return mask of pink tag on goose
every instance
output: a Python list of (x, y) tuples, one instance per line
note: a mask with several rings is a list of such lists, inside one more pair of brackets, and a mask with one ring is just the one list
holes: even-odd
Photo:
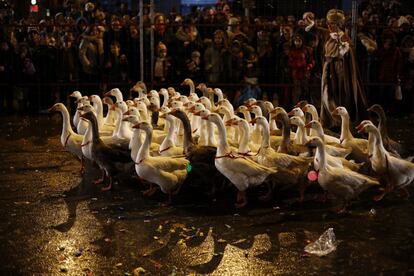
[(309, 181), (316, 181), (318, 178), (318, 172), (317, 172), (313, 170), (312, 170), (308, 172), (307, 176)]

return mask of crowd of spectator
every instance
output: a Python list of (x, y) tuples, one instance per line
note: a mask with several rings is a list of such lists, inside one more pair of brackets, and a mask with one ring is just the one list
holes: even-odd
[[(237, 104), (249, 97), (265, 97), (289, 108), (301, 98), (317, 104), (320, 93), (320, 87), (323, 58), (318, 50), (321, 46), (317, 38), (307, 31), (308, 26), (305, 21), (292, 15), (269, 18), (249, 17), (233, 14), (227, 1), (219, 1), (215, 6), (199, 9), (195, 6), (189, 15), (184, 16), (173, 11), (166, 15), (157, 12), (151, 19), (147, 8), (143, 13), (144, 27), (144, 81), (156, 87), (170, 86), (179, 83), (186, 77), (192, 78), (196, 83), (204, 82), (211, 86), (221, 86), (230, 100)], [(127, 94), (132, 84), (140, 79), (140, 49), (139, 16), (130, 12), (125, 5), (115, 12), (106, 11), (96, 3), (83, 1), (65, 1), (62, 10), (54, 15), (41, 19), (31, 16), (0, 28), (0, 97), (1, 109), (11, 111), (17, 102), (20, 108), (36, 112), (46, 108), (56, 101), (66, 101), (67, 94), (77, 88), (86, 94), (98, 94), (115, 85)], [(412, 15), (403, 14), (397, 1), (384, 1), (368, 0), (359, 5), (356, 49), (361, 75), (364, 82), (369, 101), (383, 104), (390, 113), (397, 115), (413, 112), (414, 50), (414, 20)], [(401, 99), (395, 92), (400, 86), (404, 100), (396, 110), (388, 103)], [(326, 23), (323, 17), (315, 20), (315, 26), (324, 27)], [(344, 29), (351, 35), (351, 20), (349, 15)], [(154, 43), (151, 43), (151, 30), (153, 30)], [(151, 59), (151, 45), (155, 58)]]

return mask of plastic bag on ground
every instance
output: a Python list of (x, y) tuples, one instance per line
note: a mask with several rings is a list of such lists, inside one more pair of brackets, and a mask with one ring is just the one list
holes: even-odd
[(305, 252), (319, 256), (319, 257), (324, 256), (336, 250), (336, 242), (335, 233), (333, 232), (333, 228), (328, 228), (316, 241), (309, 244), (304, 248)]

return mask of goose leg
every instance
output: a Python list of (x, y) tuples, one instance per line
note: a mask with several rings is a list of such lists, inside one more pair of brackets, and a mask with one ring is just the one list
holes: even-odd
[(167, 201), (166, 201), (161, 205), (164, 206), (170, 206), (172, 204), (172, 200), (173, 192), (169, 192), (168, 194), (168, 198)]
[(112, 189), (112, 182), (113, 180), (111, 176), (108, 176), (109, 180), (109, 182), (108, 186), (101, 188), (101, 191), (108, 191)]
[(407, 188), (405, 187), (404, 187), (399, 190), (400, 196), (406, 200), (409, 198), (410, 194)]
[(242, 208), (246, 206), (247, 204), (247, 200), (246, 191), (239, 191), (237, 195), (237, 202), (235, 203), (235, 207), (238, 208)]
[(157, 191), (159, 187), (158, 186), (154, 186), (153, 183), (150, 183), (150, 188), (147, 190), (143, 191), (143, 195), (146, 196), (150, 197), (151, 196)]
[(95, 181), (94, 182), (95, 185), (98, 185), (104, 182), (106, 177), (106, 173), (105, 170), (102, 170), (102, 178), (99, 179)]
[(379, 201), (383, 199), (385, 195), (393, 190), (393, 188), (392, 184), (387, 184), (384, 190), (383, 188), (381, 192), (379, 195), (374, 196), (373, 200), (375, 201)]
[(80, 162), (81, 160), (81, 164), (80, 173), (82, 176), (85, 172), (85, 160), (84, 156), (82, 156)]
[(270, 201), (273, 195), (274, 190), (273, 183), (267, 183), (268, 191), (265, 195), (259, 197), (260, 200), (266, 202)]

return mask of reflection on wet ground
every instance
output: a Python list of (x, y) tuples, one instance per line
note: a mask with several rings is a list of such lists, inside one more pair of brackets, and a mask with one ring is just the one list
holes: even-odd
[[(111, 192), (101, 192), (99, 187), (91, 183), (101, 175), (92, 164), (87, 164), (86, 174), (82, 177), (79, 172), (79, 162), (62, 148), (58, 139), (60, 131), (60, 116), (42, 116), (38, 117), (1, 117), (0, 164), (1, 179), (0, 184), (0, 253), (3, 257), (0, 271), (1, 275), (39, 274), (48, 275), (129, 275), (140, 271), (147, 274), (174, 275), (202, 274), (221, 275), (325, 275), (332, 274), (353, 275), (414, 273), (414, 212), (413, 199), (403, 200), (397, 195), (392, 195), (378, 203), (372, 201), (369, 193), (364, 195), (352, 205), (349, 212), (339, 216), (331, 211), (332, 204), (319, 202), (313, 199), (320, 191), (316, 186), (307, 196), (305, 202), (297, 203), (297, 194), (283, 194), (280, 199), (265, 204), (254, 200), (257, 191), (252, 191), (252, 200), (247, 208), (240, 210), (233, 208), (235, 190), (231, 188), (215, 198), (205, 196), (191, 190), (185, 191), (177, 197), (173, 206), (163, 207), (164, 195), (160, 194), (150, 199), (143, 197), (137, 179), (126, 177), (119, 182)], [(329, 227), (333, 227), (338, 241), (337, 250), (322, 258), (305, 254), (303, 249), (310, 241), (314, 241)], [(414, 122), (408, 118), (390, 122), (392, 136), (410, 143), (410, 151), (414, 152), (412, 139)]]

